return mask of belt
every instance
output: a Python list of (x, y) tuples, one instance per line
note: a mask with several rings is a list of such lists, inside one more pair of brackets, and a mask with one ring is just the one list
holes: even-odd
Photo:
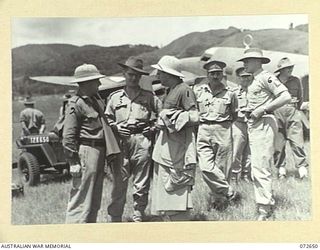
[(298, 106), (298, 104), (296, 103), (289, 103), (285, 105), (288, 107), (292, 107), (297, 108)]
[(200, 121), (200, 124), (205, 124), (209, 125), (214, 124), (221, 124), (227, 122), (232, 122), (228, 120), (224, 121), (219, 121), (221, 122), (215, 121)]
[(130, 134), (139, 134), (143, 132), (143, 129), (146, 127), (142, 127), (138, 128), (127, 128), (130, 130)]
[(80, 140), (80, 144), (83, 145), (94, 147), (105, 147), (106, 145), (104, 140), (102, 139), (84, 139), (84, 138)]

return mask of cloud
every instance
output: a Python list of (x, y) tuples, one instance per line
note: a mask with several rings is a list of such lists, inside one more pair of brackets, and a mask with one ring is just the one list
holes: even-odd
[(291, 21), (295, 25), (307, 23), (307, 15), (274, 15), (270, 16), (210, 16), (188, 17), (156, 17), (112, 18), (14, 18), (12, 24), (12, 46), (15, 47), (27, 44), (36, 43), (66, 43), (78, 45), (94, 44), (104, 46), (108, 46), (126, 44), (166, 45), (175, 39), (191, 32), (225, 28), (232, 26), (239, 28), (252, 29), (275, 28), (288, 28)]

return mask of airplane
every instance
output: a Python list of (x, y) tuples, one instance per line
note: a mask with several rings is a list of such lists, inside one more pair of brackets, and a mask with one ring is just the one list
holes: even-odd
[[(180, 58), (181, 62), (181, 68), (182, 72), (185, 76), (184, 81), (191, 85), (206, 77), (206, 72), (203, 66), (210, 58), (223, 61), (227, 64), (225, 71), (225, 75), (227, 79), (227, 84), (236, 87), (236, 80), (235, 70), (239, 67), (243, 66), (242, 62), (237, 62), (243, 55), (245, 49), (249, 48), (253, 43), (253, 36), (247, 33), (243, 38), (243, 42), (244, 48), (228, 47), (215, 47), (205, 50), (201, 56), (197, 57)], [(270, 58), (271, 62), (267, 64), (263, 65), (264, 69), (273, 72), (277, 69), (277, 65), (280, 59), (287, 56), (295, 65), (292, 74), (300, 78), (301, 80), (304, 91), (304, 100), (309, 103), (309, 71), (308, 56), (306, 55), (275, 51), (267, 50), (263, 50), (264, 56)], [(99, 90), (105, 98), (107, 96), (112, 92), (121, 88), (125, 85), (125, 81), (124, 77), (115, 75), (116, 76), (110, 76), (100, 79), (101, 83)], [(150, 74), (150, 76), (141, 76), (140, 86), (144, 89), (162, 94), (164, 90), (156, 76), (156, 70), (153, 70)], [(76, 84), (71, 84), (70, 81), (74, 78), (71, 76), (39, 76), (35, 77), (28, 77), (32, 80), (48, 83), (76, 87)]]

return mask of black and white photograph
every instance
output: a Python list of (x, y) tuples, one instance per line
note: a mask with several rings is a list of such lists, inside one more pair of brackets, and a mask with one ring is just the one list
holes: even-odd
[(309, 69), (309, 22), (307, 14), (138, 17), (12, 17), (11, 22), (12, 111), (12, 140), (11, 225), (33, 225), (95, 223), (166, 223), (205, 221), (261, 221), (265, 223), (277, 221), (307, 221), (312, 219), (312, 200), (310, 152)]

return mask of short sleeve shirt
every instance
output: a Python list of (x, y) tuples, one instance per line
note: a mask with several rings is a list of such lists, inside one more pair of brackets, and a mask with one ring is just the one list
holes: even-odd
[(193, 108), (196, 108), (196, 99), (195, 95), (193, 91), (186, 83), (182, 82), (170, 90), (170, 91), (164, 99), (163, 108), (168, 109), (174, 108), (177, 109), (181, 109), (187, 111)]
[(160, 99), (151, 92), (140, 89), (136, 96), (131, 100), (123, 88), (120, 90), (115, 92), (110, 96), (105, 113), (109, 120), (110, 124), (115, 123), (127, 122), (128, 121), (146, 122), (150, 121), (150, 119), (153, 113), (158, 114), (161, 109), (161, 103)]
[(212, 121), (217, 122), (232, 121), (233, 117), (233, 113), (235, 113), (237, 106), (237, 102), (234, 91), (229, 90), (224, 86), (220, 89), (217, 92), (213, 93), (206, 78), (205, 80), (198, 84), (194, 86), (194, 91), (196, 96), (198, 108), (199, 110), (200, 122)]
[(279, 94), (288, 90), (278, 79), (275, 75), (267, 71), (263, 70), (254, 74), (254, 78), (252, 82), (248, 87), (247, 97), (248, 101), (248, 109), (253, 110), (260, 106), (264, 106), (268, 104), (274, 100)]
[(241, 121), (245, 122), (245, 114), (239, 110), (246, 108), (248, 103), (247, 98), (247, 90), (244, 89), (240, 87), (239, 88), (235, 90), (235, 92), (238, 104), (237, 115), (237, 121)]
[(36, 109), (32, 108), (25, 108), (20, 114), (20, 122), (24, 122), (27, 128), (29, 129), (33, 128), (40, 129), (41, 125), (46, 123), (42, 112)]
[(302, 97), (303, 95), (302, 90), (302, 86), (300, 81), (299, 78), (298, 78), (294, 76), (290, 76), (288, 80), (287, 81), (283, 83), (287, 88), (292, 98), (293, 103), (294, 102), (298, 102), (301, 103), (302, 101)]

